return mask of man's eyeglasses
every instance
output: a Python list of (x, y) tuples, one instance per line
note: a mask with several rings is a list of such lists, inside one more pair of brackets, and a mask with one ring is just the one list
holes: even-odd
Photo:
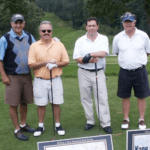
[(131, 14), (126, 14), (122, 17), (134, 17), (135, 19), (135, 15)]
[(46, 32), (51, 33), (52, 30), (41, 30), (44, 34)]

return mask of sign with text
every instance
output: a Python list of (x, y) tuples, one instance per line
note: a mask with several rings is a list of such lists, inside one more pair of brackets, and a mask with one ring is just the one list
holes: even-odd
[(112, 136), (110, 135), (104, 135), (102, 136), (100, 135), (98, 136), (85, 137), (79, 138), (69, 139), (59, 140), (51, 141), (39, 142), (37, 143), (38, 149), (39, 150), (113, 150)]
[(147, 130), (129, 130), (127, 131), (126, 142), (127, 140), (126, 145), (127, 143), (126, 147), (126, 150), (150, 150), (150, 129), (145, 129)]

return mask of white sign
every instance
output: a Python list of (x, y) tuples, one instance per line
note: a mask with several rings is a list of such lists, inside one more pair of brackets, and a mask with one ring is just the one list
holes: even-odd
[(52, 146), (45, 147), (45, 150), (107, 150), (107, 147), (105, 139), (104, 141), (98, 142), (86, 143), (76, 144), (66, 145), (62, 145), (58, 147), (59, 146), (51, 147)]
[(127, 148), (125, 149), (130, 150), (150, 150), (150, 130), (146, 129), (148, 130), (128, 130), (127, 133)]
[(106, 135), (102, 136), (98, 136), (86, 137), (70, 139), (60, 140), (50, 141), (42, 142), (38, 142), (38, 150), (113, 150), (112, 138), (111, 135)]

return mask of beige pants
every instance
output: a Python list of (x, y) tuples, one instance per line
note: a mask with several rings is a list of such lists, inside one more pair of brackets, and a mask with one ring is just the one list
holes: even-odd
[[(83, 106), (85, 113), (88, 125), (89, 124), (93, 124), (94, 126), (95, 122), (93, 108), (92, 91), (93, 89), (94, 93), (94, 96), (96, 108), (97, 114), (98, 115), (97, 93), (96, 80), (96, 74), (95, 72), (91, 72), (84, 70), (80, 68), (78, 70), (78, 77), (80, 92), (81, 102)], [(106, 82), (106, 78), (103, 70), (101, 70), (97, 72), (98, 76), (98, 88), (99, 106), (99, 117), (101, 124), (102, 127), (110, 126), (110, 115), (108, 101), (107, 91)]]

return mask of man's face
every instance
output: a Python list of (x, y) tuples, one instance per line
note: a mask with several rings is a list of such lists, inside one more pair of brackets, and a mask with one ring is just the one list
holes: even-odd
[(42, 24), (40, 28), (40, 29), (39, 33), (43, 41), (44, 40), (50, 40), (52, 35), (52, 26), (49, 24)]
[(97, 34), (97, 29), (98, 31), (99, 27), (96, 22), (95, 20), (90, 20), (92, 21), (88, 21), (86, 27), (86, 29), (89, 35), (93, 35)]
[(22, 33), (22, 31), (25, 26), (25, 21), (18, 20), (15, 22), (11, 22), (11, 27), (12, 27), (14, 32), (18, 35), (20, 36)]
[(131, 22), (131, 21), (128, 20), (123, 22), (123, 26), (126, 32), (130, 32), (128, 31), (132, 32), (134, 30), (136, 21)]

